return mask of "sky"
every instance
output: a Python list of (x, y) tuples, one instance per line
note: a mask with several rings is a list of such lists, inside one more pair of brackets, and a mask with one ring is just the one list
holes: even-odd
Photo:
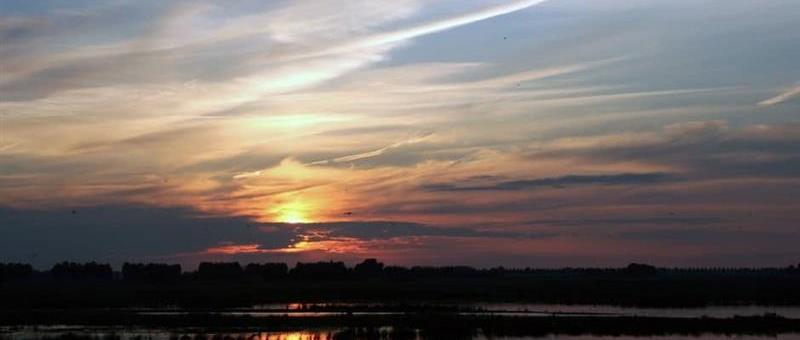
[(637, 261), (663, 266), (785, 266), (800, 262), (800, 22), (797, 0), (475, 0), (185, 1), (3, 0), (0, 11), (0, 261), (27, 262), (44, 269), (59, 261), (166, 262), (193, 266), (202, 261), (281, 262), (340, 260), (350, 263), (373, 257), (395, 265), (453, 265), (525, 267), (618, 266)]

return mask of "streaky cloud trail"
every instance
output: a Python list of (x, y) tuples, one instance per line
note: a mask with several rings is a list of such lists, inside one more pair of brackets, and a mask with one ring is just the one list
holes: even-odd
[(433, 135), (432, 131), (427, 133), (423, 133), (415, 137), (400, 141), (379, 149), (374, 150), (362, 153), (354, 154), (330, 159), (311, 162), (307, 165), (319, 165), (335, 163), (351, 162), (374, 157), (381, 155), (387, 151), (398, 147), (421, 142)]
[(402, 42), (411, 39), (426, 35), (443, 31), (515, 12), (546, 2), (547, 0), (527, 0), (525, 1), (518, 1), (503, 5), (491, 7), (478, 11), (424, 24), (418, 26), (375, 35), (340, 46), (307, 55), (305, 57), (311, 57), (323, 55), (345, 53), (352, 53), (353, 50), (358, 50), (378, 47)]
[(800, 96), (800, 85), (795, 85), (795, 86), (785, 91), (774, 97), (762, 101), (756, 104), (761, 107), (769, 107), (777, 105), (791, 100), (796, 97)]

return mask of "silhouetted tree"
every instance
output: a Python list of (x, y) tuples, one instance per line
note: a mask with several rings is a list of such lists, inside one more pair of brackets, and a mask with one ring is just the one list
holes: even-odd
[(362, 276), (366, 276), (370, 277), (379, 276), (383, 273), (384, 264), (379, 262), (376, 259), (372, 258), (371, 259), (367, 259), (362, 262), (358, 264), (354, 267), (354, 271), (357, 275)]
[(176, 264), (172, 265), (151, 263), (147, 264), (138, 264), (124, 263), (122, 270), (123, 279), (127, 281), (144, 282), (171, 282), (179, 280), (181, 276), (181, 266)]
[(656, 275), (658, 271), (656, 267), (651, 265), (635, 263), (630, 263), (623, 271), (625, 274), (637, 276), (649, 276)]
[(245, 267), (244, 272), (247, 277), (255, 278), (259, 278), (265, 280), (273, 280), (286, 278), (288, 271), (288, 266), (284, 263), (250, 263)]
[(64, 279), (112, 279), (113, 273), (111, 266), (108, 264), (101, 264), (94, 262), (84, 263), (62, 262), (53, 266), (50, 272), (55, 278)]
[(391, 280), (405, 280), (410, 279), (410, 272), (408, 268), (400, 266), (386, 266), (383, 271), (385, 277)]
[(243, 270), (241, 266), (238, 262), (228, 262), (216, 263), (204, 262), (199, 265), (196, 275), (199, 279), (210, 280), (241, 279), (243, 276)]
[(302, 263), (298, 262), (295, 267), (291, 270), (290, 275), (295, 278), (302, 279), (324, 280), (329, 279), (341, 279), (346, 277), (348, 273), (347, 268), (343, 262), (332, 262)]
[(410, 269), (412, 277), (425, 278), (455, 278), (478, 277), (484, 275), (484, 271), (480, 271), (474, 268), (466, 266), (455, 266), (433, 267), (414, 266)]
[(9, 281), (24, 278), (30, 277), (33, 273), (33, 269), (30, 264), (12, 263), (0, 263), (0, 282)]

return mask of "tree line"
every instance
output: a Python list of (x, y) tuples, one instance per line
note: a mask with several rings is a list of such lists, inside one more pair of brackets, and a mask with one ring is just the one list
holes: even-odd
[(167, 282), (185, 280), (223, 281), (228, 280), (341, 280), (353, 278), (373, 278), (398, 280), (420, 278), (490, 278), (494, 277), (609, 276), (648, 277), (652, 276), (731, 275), (764, 276), (800, 273), (800, 265), (778, 268), (660, 268), (646, 264), (633, 263), (621, 268), (571, 268), (549, 269), (525, 268), (508, 268), (500, 267), (481, 269), (465, 266), (443, 266), (439, 267), (419, 266), (408, 267), (394, 266), (387, 266), (375, 259), (367, 259), (350, 268), (343, 262), (332, 261), (307, 263), (299, 262), (291, 269), (286, 263), (250, 263), (244, 266), (237, 262), (203, 262), (193, 271), (183, 271), (180, 264), (146, 263), (124, 263), (120, 272), (115, 272), (110, 264), (91, 262), (86, 263), (66, 262), (57, 263), (49, 271), (37, 272), (30, 264), (12, 263), (0, 263), (0, 282), (37, 277), (47, 277), (60, 280), (118, 280), (134, 282)]

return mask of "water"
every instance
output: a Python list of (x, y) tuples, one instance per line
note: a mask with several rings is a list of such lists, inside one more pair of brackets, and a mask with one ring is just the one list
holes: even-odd
[[(433, 308), (448, 310), (467, 315), (486, 315), (563, 316), (592, 316), (603, 317), (626, 316), (692, 318), (706, 317), (727, 318), (738, 316), (761, 316), (767, 314), (772, 314), (786, 318), (800, 319), (800, 306), (713, 306), (697, 308), (648, 308), (599, 305), (579, 305), (500, 303), (456, 304), (434, 304), (399, 306), (388, 304), (319, 303), (307, 304), (291, 303), (282, 304), (258, 305), (250, 308), (222, 310), (221, 315), (277, 316), (306, 317), (340, 315), (348, 313), (352, 315), (397, 315), (404, 314), (408, 307)], [(180, 308), (169, 310), (141, 310), (142, 314), (171, 315), (185, 313)]]
[[(665, 309), (609, 306), (501, 303), (435, 305), (347, 304), (333, 303), (311, 304), (294, 304), (261, 305), (248, 308), (216, 310), (214, 314), (233, 315), (245, 315), (254, 317), (283, 316), (303, 318), (308, 317), (339, 315), (401, 315), (406, 308), (410, 311), (432, 309), (467, 315), (480, 315), (559, 316), (604, 317), (632, 316), (655, 317), (696, 318), (705, 316), (719, 318), (729, 318), (735, 316), (758, 316), (766, 314), (773, 314), (787, 318), (800, 320), (800, 307), (750, 306), (716, 306), (700, 308), (669, 308)], [(395, 330), (391, 327), (383, 327), (367, 330), (363, 329), (331, 328), (288, 331), (252, 328), (247, 331), (228, 333), (215, 333), (202, 329), (183, 328), (179, 329), (149, 328), (70, 326), (26, 326), (22, 327), (0, 327), (0, 340), (11, 339), (28, 339), (32, 340), (57, 339), (176, 339), (235, 340), (242, 339), (265, 340), (321, 340), (344, 339), (426, 339), (421, 331), (414, 329)], [(644, 337), (622, 336), (597, 336), (551, 335), (543, 337), (485, 337), (477, 329), (471, 340), (498, 339), (605, 340), (647, 339), (658, 340), (731, 340), (800, 339), (800, 334), (783, 334), (767, 336), (702, 334), (698, 336), (660, 336)], [(188, 313), (190, 311), (177, 308), (163, 309), (133, 309), (129, 312), (152, 315), (175, 315)], [(304, 329), (304, 322), (300, 322), (297, 328)], [(442, 338), (438, 335), (427, 339)]]
[(600, 305), (564, 305), (542, 304), (528, 304), (511, 303), (507, 304), (479, 304), (474, 306), (490, 311), (535, 312), (533, 313), (576, 315), (640, 316), (645, 317), (663, 317), (696, 318), (704, 316), (718, 318), (728, 318), (736, 316), (760, 316), (766, 314), (773, 314), (787, 318), (800, 319), (800, 307), (796, 306), (713, 306), (697, 308), (652, 308), (624, 307)]

